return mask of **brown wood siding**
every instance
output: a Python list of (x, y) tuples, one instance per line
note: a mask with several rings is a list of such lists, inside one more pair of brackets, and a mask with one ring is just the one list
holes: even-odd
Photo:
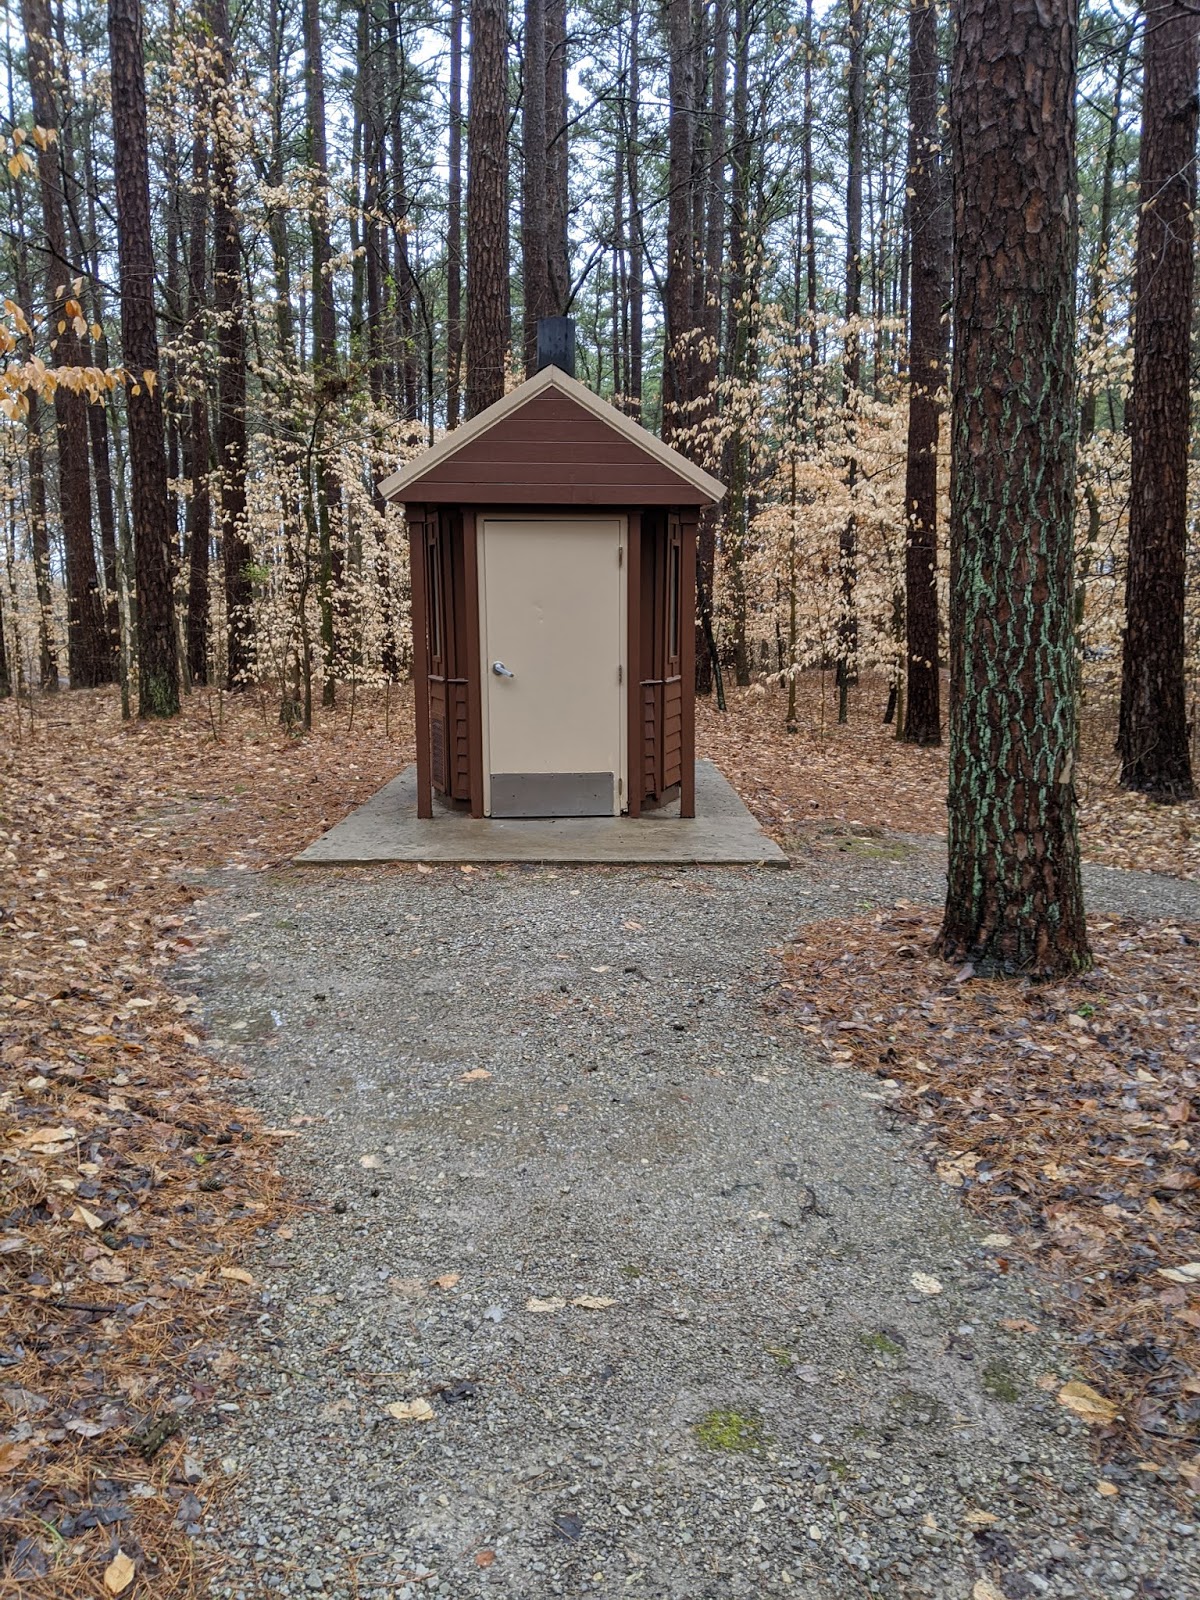
[(546, 390), (405, 487), (404, 496), (440, 504), (543, 505), (676, 505), (692, 492), (671, 470), (561, 394)]
[(681, 679), (674, 677), (662, 686), (663, 704), (663, 788), (668, 789), (681, 782), (682, 772), (683, 694)]

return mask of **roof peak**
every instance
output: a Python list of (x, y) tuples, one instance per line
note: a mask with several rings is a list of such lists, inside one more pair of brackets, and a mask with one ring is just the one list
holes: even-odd
[(555, 388), (696, 491), (704, 503), (719, 501), (726, 489), (722, 483), (559, 367), (547, 365), (455, 430), (447, 430), (436, 443), (383, 480), (378, 487), (386, 500), (403, 499), (405, 491), (443, 462), (452, 457), (545, 390)]

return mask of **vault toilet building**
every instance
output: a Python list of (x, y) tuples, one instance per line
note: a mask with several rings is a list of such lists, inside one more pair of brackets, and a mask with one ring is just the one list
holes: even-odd
[[(405, 506), (410, 540), (416, 707), (418, 816), (432, 817), (433, 792), (464, 805), (473, 817), (635, 816), (678, 795), (681, 817), (695, 816), (694, 664), (696, 530), (700, 509), (721, 499), (723, 485), (587, 389), (550, 358), (535, 375), (383, 482), (383, 495)], [(540, 353), (574, 346), (564, 319), (550, 319), (539, 328)]]

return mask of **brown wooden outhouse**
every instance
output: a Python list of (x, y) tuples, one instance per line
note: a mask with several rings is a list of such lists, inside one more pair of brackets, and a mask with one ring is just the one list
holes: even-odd
[(431, 817), (433, 792), (469, 807), (471, 816), (528, 817), (638, 814), (678, 794), (681, 816), (695, 815), (694, 690), (696, 528), (699, 510), (722, 497), (723, 485), (555, 366), (548, 366), (383, 482), (382, 494), (405, 505), (410, 536), (418, 766), (418, 812)]

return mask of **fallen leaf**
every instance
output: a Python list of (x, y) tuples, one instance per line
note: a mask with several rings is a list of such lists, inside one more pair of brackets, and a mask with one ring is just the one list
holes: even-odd
[(434, 1419), (434, 1410), (427, 1400), (420, 1398), (409, 1401), (392, 1403), (385, 1408), (388, 1415), (397, 1420), (406, 1421), (427, 1422)]
[(1157, 1275), (1175, 1284), (1187, 1285), (1200, 1282), (1200, 1262), (1192, 1261), (1177, 1267), (1157, 1268)]
[(128, 1273), (122, 1262), (114, 1256), (102, 1255), (93, 1260), (88, 1269), (88, 1276), (91, 1281), (98, 1283), (112, 1285), (123, 1283), (127, 1280)]
[(1106, 1480), (1099, 1480), (1097, 1484), (1097, 1492), (1104, 1497), (1114, 1497), (1118, 1496), (1120, 1492), (1117, 1486), (1110, 1481)]
[(993, 1525), (999, 1521), (998, 1516), (994, 1514), (978, 1508), (973, 1508), (965, 1513), (962, 1519), (965, 1525), (975, 1528)]
[(544, 1313), (557, 1311), (565, 1308), (567, 1303), (564, 1297), (558, 1296), (553, 1296), (546, 1299), (540, 1299), (534, 1296), (527, 1300), (525, 1310), (536, 1313)]
[(77, 1134), (73, 1126), (41, 1126), (18, 1135), (13, 1142), (24, 1147), (54, 1146), (74, 1140)]
[(475, 1564), (481, 1568), (488, 1568), (495, 1562), (495, 1552), (489, 1549), (480, 1549), (475, 1556)]
[(100, 1231), (104, 1225), (99, 1217), (82, 1205), (77, 1205), (71, 1215), (71, 1221), (82, 1224), (92, 1231)]
[(105, 1586), (111, 1594), (118, 1595), (124, 1592), (133, 1581), (136, 1571), (134, 1561), (119, 1548), (116, 1554), (105, 1570), (103, 1577)]
[(23, 1441), (11, 1440), (0, 1445), (0, 1473), (6, 1473), (15, 1470), (31, 1452), (33, 1447), (32, 1443), (27, 1440)]
[(431, 1280), (431, 1287), (443, 1290), (453, 1288), (461, 1281), (461, 1273), (447, 1273)]
[(981, 1242), (984, 1247), (993, 1248), (1005, 1248), (1012, 1245), (1014, 1241), (1011, 1235), (1001, 1232), (996, 1232), (985, 1235)]
[(1113, 1422), (1118, 1414), (1118, 1407), (1090, 1385), (1079, 1380), (1071, 1380), (1058, 1391), (1058, 1400), (1065, 1407), (1088, 1422), (1103, 1425)]
[(255, 1281), (251, 1273), (245, 1269), (236, 1267), (221, 1267), (219, 1271), (219, 1276), (225, 1279), (235, 1281), (252, 1287)]
[(913, 1273), (910, 1280), (913, 1287), (923, 1294), (931, 1296), (943, 1293), (943, 1286), (937, 1278), (929, 1274), (919, 1271)]
[(379, 1156), (372, 1154), (364, 1154), (360, 1159), (359, 1165), (365, 1169), (374, 1170), (381, 1169), (383, 1164)]
[(570, 1303), (574, 1307), (585, 1309), (598, 1310), (606, 1309), (616, 1304), (615, 1298), (586, 1295), (582, 1295), (573, 1298)]
[(473, 1082), (488, 1080), (493, 1074), (487, 1069), (480, 1067), (465, 1072), (459, 1075), (458, 1081), (466, 1083)]
[(1037, 1326), (1026, 1318), (1003, 1318), (999, 1324), (1009, 1332), (1031, 1334), (1037, 1332)]

